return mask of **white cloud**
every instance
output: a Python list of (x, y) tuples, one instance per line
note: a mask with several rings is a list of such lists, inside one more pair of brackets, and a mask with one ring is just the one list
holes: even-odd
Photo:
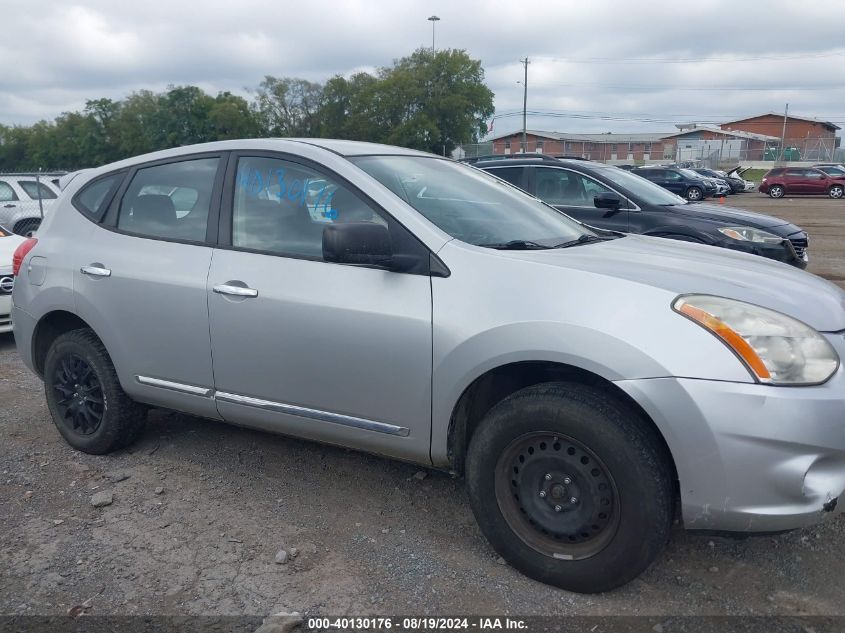
[[(665, 119), (670, 122), (529, 117), (529, 126), (570, 131), (670, 130), (678, 116), (722, 118), (782, 109), (787, 100), (793, 113), (845, 120), (845, 49), (841, 26), (845, 21), (845, 3), (827, 3), (822, 13), (790, 0), (771, 0), (764, 5), (724, 0), (700, 0), (696, 3), (594, 0), (588, 2), (475, 0), (457, 3), (449, 0), (312, 0), (306, 3), (275, 0), (242, 0), (238, 2), (167, 0), (119, 3), (108, 0), (30, 0), (26, 3), (3, 0), (4, 36), (0, 43), (0, 122), (24, 124), (82, 107), (86, 99), (104, 97), (119, 98), (142, 87), (159, 90), (172, 83), (199, 85), (210, 91), (227, 90), (244, 94), (267, 75), (304, 77), (313, 80), (383, 66), (431, 42), (430, 14), (442, 18), (436, 25), (436, 47), (464, 48), (483, 63), (499, 113), (522, 109), (522, 56), (530, 57), (528, 110), (636, 114), (614, 118)], [(521, 127), (520, 115), (497, 120), (496, 133)], [(642, 59), (685, 60), (711, 59), (716, 61), (645, 64)], [(805, 56), (797, 59), (753, 59), (773, 56)], [(755, 87), (775, 90), (711, 90)], [(732, 63), (717, 60), (742, 58)]]

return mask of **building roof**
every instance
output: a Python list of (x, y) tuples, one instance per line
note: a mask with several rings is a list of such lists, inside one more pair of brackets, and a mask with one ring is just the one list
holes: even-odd
[(779, 137), (772, 136), (748, 132), (740, 130), (726, 130), (714, 126), (704, 125), (698, 125), (698, 126), (678, 132), (678, 133), (667, 135), (663, 138), (676, 138), (698, 133), (705, 131), (732, 137), (766, 142), (779, 141)]
[[(655, 143), (668, 135), (665, 133), (646, 133), (624, 134), (609, 133), (587, 134), (580, 134), (550, 131), (526, 130), (526, 134), (547, 139), (556, 140), (580, 142), (607, 143)], [(513, 131), (511, 132), (497, 135), (492, 138), (493, 141), (511, 137), (521, 137), (522, 131)]]
[[(831, 122), (816, 118), (810, 117), (799, 116), (788, 114), (786, 118), (811, 122), (821, 124), (835, 130), (841, 129), (839, 126)], [(773, 116), (783, 118), (783, 113), (771, 112), (766, 112), (766, 113), (729, 121), (723, 123), (720, 125), (729, 125), (729, 124), (742, 122), (766, 116)]]

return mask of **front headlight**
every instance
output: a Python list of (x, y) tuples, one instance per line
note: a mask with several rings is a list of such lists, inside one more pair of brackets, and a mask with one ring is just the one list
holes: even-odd
[(779, 244), (786, 239), (768, 232), (750, 227), (737, 226), (739, 227), (722, 227), (717, 230), (729, 238), (740, 241), (748, 241), (757, 243), (774, 244)]
[(760, 306), (726, 298), (706, 295), (689, 295), (678, 297), (673, 304), (673, 309), (711, 332), (731, 349), (759, 382), (780, 385), (806, 385), (823, 383), (835, 373), (839, 365), (839, 357), (828, 341), (813, 328), (789, 316)]

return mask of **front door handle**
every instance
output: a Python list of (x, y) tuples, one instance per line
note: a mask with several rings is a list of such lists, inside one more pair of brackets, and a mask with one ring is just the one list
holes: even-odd
[(213, 287), (213, 292), (219, 294), (253, 298), (258, 296), (258, 290), (247, 287), (228, 284), (220, 284)]
[(9, 203), (4, 205), (4, 208), (14, 208), (17, 206), (14, 204)]
[(87, 275), (97, 277), (111, 277), (111, 270), (106, 268), (101, 264), (92, 264), (90, 265), (81, 267), (80, 272)]

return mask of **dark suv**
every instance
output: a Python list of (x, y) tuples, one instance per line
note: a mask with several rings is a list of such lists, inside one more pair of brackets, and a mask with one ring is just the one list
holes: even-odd
[(845, 174), (830, 175), (820, 169), (811, 167), (787, 167), (772, 169), (764, 176), (758, 190), (762, 193), (766, 193), (773, 198), (780, 198), (786, 195), (826, 195), (834, 199), (842, 199), (845, 195)]
[(506, 161), (477, 161), (474, 166), (489, 172), (532, 194), (566, 214), (590, 226), (616, 231), (662, 237), (717, 246), (759, 255), (803, 268), (808, 264), (808, 236), (801, 228), (782, 219), (735, 208), (703, 202), (692, 203), (637, 175), (641, 170), (627, 171), (599, 163), (577, 160), (544, 159), (513, 159)]
[(716, 195), (717, 191), (716, 181), (689, 169), (676, 167), (639, 167), (630, 171), (668, 190), (691, 201), (696, 201)]

